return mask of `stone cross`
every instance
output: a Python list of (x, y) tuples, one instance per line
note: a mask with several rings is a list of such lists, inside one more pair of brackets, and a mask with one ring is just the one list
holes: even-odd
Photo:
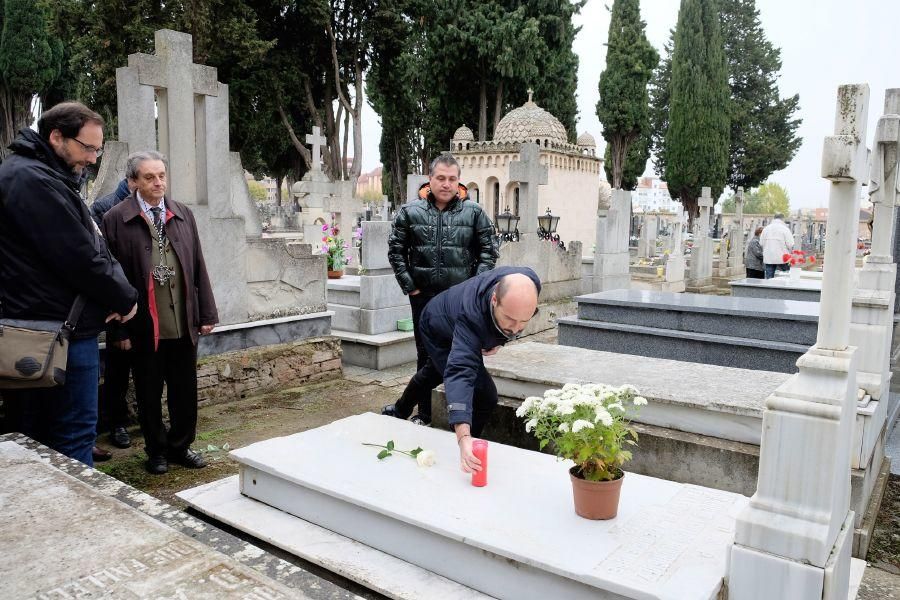
[[(853, 272), (855, 266), (857, 227), (860, 200), (859, 194), (868, 161), (865, 131), (867, 121), (869, 90), (867, 85), (846, 85), (840, 87), (835, 126), (835, 135), (826, 138), (823, 152), (822, 177), (831, 182), (824, 262), (830, 267), (823, 277), (820, 307), (820, 319), (816, 347), (826, 350), (846, 350), (848, 345)], [(843, 226), (852, 222), (853, 227)]]
[(900, 198), (900, 178), (898, 174), (898, 146), (900, 146), (900, 88), (886, 90), (884, 114), (877, 123), (875, 134), (870, 178), (868, 190), (873, 206), (874, 218), (870, 261), (893, 263), (891, 241), (895, 209)]
[[(180, 201), (189, 204), (207, 204), (209, 200), (207, 182), (207, 153), (209, 141), (206, 128), (207, 118), (205, 96), (219, 97), (220, 85), (217, 81), (216, 69), (192, 63), (192, 39), (189, 34), (168, 30), (155, 31), (156, 55), (138, 54), (129, 55), (127, 67), (117, 69), (117, 88), (128, 93), (119, 93), (120, 141), (127, 141), (132, 151), (158, 148), (169, 160), (169, 192)], [(154, 88), (158, 113), (158, 145), (152, 122)], [(141, 85), (136, 89), (120, 84), (128, 78)], [(128, 116), (136, 109), (150, 110), (140, 115)]]
[(307, 144), (312, 145), (311, 160), (311, 170), (316, 171), (321, 171), (321, 164), (322, 148), (326, 143), (327, 141), (325, 137), (321, 135), (321, 131), (318, 126), (314, 126), (311, 134), (307, 134), (305, 139)]
[(525, 235), (537, 231), (539, 210), (538, 186), (548, 184), (549, 174), (549, 167), (540, 164), (540, 147), (533, 143), (523, 143), (520, 148), (520, 160), (509, 162), (509, 180), (519, 182), (520, 194), (520, 205), (521, 229)]
[(700, 209), (699, 230), (698, 234), (702, 237), (709, 237), (710, 219), (710, 214), (713, 206), (713, 202), (711, 196), (711, 187), (702, 187), (701, 197), (698, 200), (698, 205)]
[(831, 183), (817, 342), (797, 362), (798, 371), (766, 399), (763, 415), (757, 491), (737, 518), (729, 568), (729, 599), (739, 600), (781, 596), (788, 582), (802, 581), (794, 598), (836, 599), (847, 595), (854, 524), (850, 503), (851, 442), (854, 436), (859, 385), (857, 379), (858, 351), (849, 342), (853, 271), (855, 260), (860, 187), (867, 167), (866, 131), (869, 89), (867, 85), (846, 85), (839, 87), (834, 135), (825, 138), (821, 175)]
[(745, 249), (745, 242), (743, 222), (744, 188), (738, 187), (735, 197), (735, 203), (737, 230), (732, 241), (732, 246), (735, 256), (734, 265), (738, 267), (743, 266), (743, 261)]

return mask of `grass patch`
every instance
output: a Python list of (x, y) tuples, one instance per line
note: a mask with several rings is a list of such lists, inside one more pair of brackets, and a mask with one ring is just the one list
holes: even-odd
[(109, 462), (96, 465), (98, 470), (112, 477), (140, 490), (146, 490), (152, 486), (153, 477), (144, 468), (145, 459), (142, 453), (118, 459)]
[(211, 440), (231, 431), (231, 428), (218, 428), (212, 430), (203, 432), (196, 435), (196, 441), (207, 441)]

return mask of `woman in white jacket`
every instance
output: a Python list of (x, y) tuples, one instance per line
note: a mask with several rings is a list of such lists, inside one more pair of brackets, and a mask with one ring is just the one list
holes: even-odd
[(765, 279), (774, 278), (776, 270), (789, 271), (789, 262), (784, 260), (784, 256), (792, 253), (794, 244), (793, 234), (784, 222), (782, 213), (778, 213), (774, 216), (774, 220), (765, 227), (760, 237), (760, 243), (763, 249), (763, 258), (765, 266)]

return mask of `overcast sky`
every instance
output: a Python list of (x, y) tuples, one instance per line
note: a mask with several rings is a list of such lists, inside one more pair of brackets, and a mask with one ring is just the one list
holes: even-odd
[[(804, 142), (790, 165), (770, 178), (788, 188), (792, 208), (827, 206), (828, 184), (819, 176), (822, 144), (825, 136), (833, 133), (836, 90), (841, 83), (869, 83), (870, 95), (868, 139), (872, 139), (875, 124), (882, 112), (885, 88), (900, 87), (900, 0), (756, 0), (767, 38), (781, 50), (783, 64), (779, 85), (783, 96), (799, 93), (802, 124), (798, 130)], [(600, 125), (594, 112), (598, 97), (597, 84), (605, 62), (609, 15), (602, 0), (589, 0), (576, 21), (582, 28), (575, 41), (574, 49), (580, 60), (578, 76), (578, 132), (589, 131), (603, 145)], [(649, 39), (660, 52), (677, 20), (679, 0), (641, 0), (641, 10)], [(363, 171), (368, 171), (379, 165), (378, 147), (380, 130), (376, 115), (367, 104), (363, 114)], [(448, 74), (448, 85), (458, 85), (459, 79), (465, 80), (465, 73)]]

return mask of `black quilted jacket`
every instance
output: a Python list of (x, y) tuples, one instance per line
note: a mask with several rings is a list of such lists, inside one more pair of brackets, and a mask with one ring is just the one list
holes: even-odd
[(417, 289), (429, 295), (436, 294), (477, 274), (493, 269), (497, 258), (497, 253), (494, 243), (494, 229), (489, 217), (477, 203), (467, 199), (467, 189), (461, 185), (459, 195), (450, 202), (443, 212), (436, 209), (426, 184), (420, 188), (420, 198), (407, 203), (400, 208), (395, 218), (389, 242), (389, 259), (401, 288), (406, 294)]

